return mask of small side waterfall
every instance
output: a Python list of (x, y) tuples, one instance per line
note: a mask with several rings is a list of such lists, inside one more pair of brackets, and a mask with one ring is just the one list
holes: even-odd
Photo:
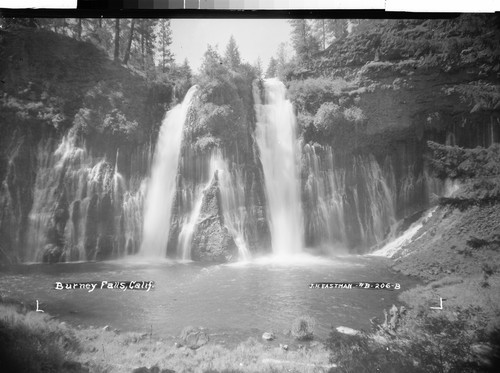
[(344, 249), (350, 247), (367, 248), (383, 239), (386, 235), (389, 229), (396, 221), (395, 199), (397, 194), (394, 173), (390, 162), (386, 161), (382, 168), (373, 156), (356, 156), (348, 165), (340, 165), (336, 163), (332, 148), (327, 146), (323, 147), (318, 145), (312, 146), (306, 144), (304, 148), (303, 169), (303, 191), (305, 207), (304, 211), (307, 243), (312, 246), (337, 247)]
[(265, 103), (260, 103), (259, 92), (255, 92), (256, 112), (257, 120), (255, 137), (260, 153), (260, 159), (262, 164), (269, 214), (273, 253), (279, 256), (286, 256), (301, 252), (304, 244), (303, 233), (303, 224), (299, 176), (298, 158), (299, 150), (296, 135), (296, 123), (291, 102), (286, 99), (286, 88), (281, 82), (275, 79), (268, 79), (264, 81), (265, 95)]
[(220, 150), (216, 150), (211, 157), (211, 174), (218, 172), (220, 195), (225, 225), (233, 237), (238, 248), (239, 260), (246, 261), (250, 259), (251, 255), (246, 243), (245, 230), (245, 226), (247, 218), (247, 212), (245, 206), (245, 200), (244, 179), (241, 171), (236, 166), (231, 170), (228, 165)]
[(92, 156), (87, 150), (85, 144), (79, 143), (76, 131), (72, 129), (62, 139), (56, 148), (51, 141), (41, 143), (37, 153), (38, 169), (33, 196), (33, 203), (29, 217), (27, 236), (27, 251), (22, 261), (46, 262), (99, 260), (119, 257), (127, 253), (133, 253), (137, 251), (140, 235), (138, 230), (142, 221), (142, 190), (128, 187), (125, 179), (118, 169), (117, 153), (114, 166), (104, 158)]
[(319, 148), (324, 157), (319, 156), (315, 147), (305, 144), (303, 151), (303, 174), (305, 175), (304, 186), (304, 200), (305, 230), (307, 233), (309, 243), (314, 246), (319, 245), (323, 246), (339, 244), (343, 245), (347, 242), (345, 220), (345, 211), (347, 202), (345, 178), (346, 170), (336, 166), (332, 149), (329, 147), (325, 149)]
[(141, 247), (141, 254), (148, 256), (165, 257), (170, 230), (170, 225), (173, 201), (175, 194), (178, 168), (184, 125), (191, 102), (198, 87), (194, 86), (187, 93), (183, 102), (169, 111), (163, 121), (158, 139), (154, 156), (150, 181), (148, 185), (145, 203), (143, 230), (143, 241)]
[(178, 258), (184, 261), (191, 260), (191, 247), (192, 241), (196, 226), (197, 225), (202, 206), (203, 200), (203, 189), (199, 188), (194, 206), (194, 207), (189, 216), (187, 221), (183, 224), (178, 240)]

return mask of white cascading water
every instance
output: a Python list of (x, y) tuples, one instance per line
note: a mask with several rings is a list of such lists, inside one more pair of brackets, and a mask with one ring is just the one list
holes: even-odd
[(165, 257), (170, 230), (171, 211), (176, 189), (176, 182), (184, 125), (190, 105), (197, 88), (195, 85), (187, 93), (182, 103), (176, 106), (168, 112), (162, 124), (155, 151), (150, 180), (147, 191), (145, 202), (143, 230), (143, 239), (140, 252), (144, 256)]
[(183, 225), (180, 233), (178, 239), (178, 244), (177, 248), (178, 250), (177, 257), (184, 261), (188, 261), (191, 260), (191, 247), (192, 241), (199, 218), (203, 202), (204, 192), (210, 184), (210, 181), (206, 186), (202, 188), (198, 188), (196, 195), (196, 200), (193, 208), (187, 220)]
[(334, 160), (333, 151), (331, 147), (323, 147), (317, 146), (322, 153), (322, 157), (316, 153), (316, 147), (306, 144), (303, 149), (304, 157), (304, 168), (303, 172), (307, 175), (305, 180), (304, 193), (307, 201), (304, 208), (306, 216), (306, 231), (311, 236), (315, 236), (316, 244), (329, 245), (340, 243), (342, 244), (347, 241), (346, 235), (345, 218), (345, 196), (346, 192), (345, 175), (345, 169), (336, 167)]
[(286, 99), (286, 88), (278, 79), (266, 79), (264, 83), (265, 93), (265, 103), (260, 103), (259, 92), (255, 92), (256, 112), (257, 120), (255, 137), (260, 153), (260, 159), (263, 167), (265, 187), (268, 207), (268, 216), (271, 233), (273, 254), (280, 256), (287, 256), (299, 253), (303, 250), (304, 238), (299, 176), (298, 157), (299, 151), (296, 136), (296, 123), (291, 102)]
[(219, 189), (224, 220), (224, 224), (227, 228), (234, 239), (238, 249), (239, 261), (248, 261), (251, 257), (250, 252), (246, 243), (245, 230), (246, 217), (244, 180), (240, 170), (236, 167), (231, 171), (228, 165), (228, 161), (223, 156), (219, 149), (212, 154), (210, 167), (212, 175), (218, 170)]
[[(129, 189), (123, 176), (119, 173), (117, 160), (114, 167), (104, 159), (93, 157), (86, 149), (85, 143), (78, 145), (77, 132), (72, 129), (62, 139), (58, 146), (53, 151), (53, 145), (49, 142), (42, 142), (38, 150), (38, 171), (33, 193), (34, 199), (30, 213), (27, 235), (27, 251), (23, 260), (38, 262), (43, 260), (46, 244), (57, 245), (63, 252), (60, 260), (71, 261), (94, 260), (99, 238), (112, 233), (116, 239), (112, 243), (112, 252), (108, 253), (113, 258), (123, 255), (127, 244), (127, 251), (132, 252), (136, 251), (142, 218), (142, 191), (135, 188)], [(106, 209), (113, 221), (102, 219), (103, 213), (96, 216), (91, 214), (102, 208), (104, 202), (107, 198), (111, 204)], [(67, 214), (66, 219), (62, 219), (57, 228), (57, 238), (54, 237), (54, 225), (55, 221), (54, 206), (58, 206), (58, 215)], [(97, 238), (93, 242), (90, 238)]]

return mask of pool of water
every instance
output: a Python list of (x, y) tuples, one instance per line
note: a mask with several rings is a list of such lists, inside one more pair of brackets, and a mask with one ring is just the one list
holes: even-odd
[[(37, 299), (41, 309), (71, 324), (100, 327), (107, 325), (121, 330), (147, 332), (152, 329), (155, 334), (162, 336), (178, 335), (183, 328), (189, 325), (206, 327), (212, 333), (229, 333), (246, 336), (273, 330), (279, 333), (291, 328), (294, 319), (302, 315), (308, 315), (316, 320), (315, 335), (321, 339), (325, 339), (331, 327), (345, 326), (357, 329), (370, 329), (369, 317), (382, 316), (382, 309), (398, 303), (397, 295), (417, 282), (388, 269), (388, 260), (383, 258), (360, 256), (346, 256), (327, 259), (303, 256), (288, 260), (265, 258), (251, 262), (209, 266), (192, 263), (182, 263), (131, 257), (117, 261), (90, 263), (72, 263), (49, 265), (35, 264), (10, 267), (0, 272), (0, 295), (20, 299), (35, 308)], [(87, 282), (91, 281), (155, 281), (155, 287), (152, 291), (114, 290), (54, 290), (55, 282)], [(330, 289), (310, 289), (309, 284), (315, 282), (342, 282), (382, 281), (402, 284), (400, 290)]]

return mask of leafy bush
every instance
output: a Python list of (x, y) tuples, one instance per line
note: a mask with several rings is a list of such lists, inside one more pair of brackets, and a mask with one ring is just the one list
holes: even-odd
[(86, 138), (96, 137), (97, 138), (103, 138), (108, 141), (125, 142), (133, 142), (139, 135), (139, 124), (135, 121), (129, 121), (126, 117), (124, 113), (117, 109), (113, 109), (111, 112), (107, 113), (102, 121), (97, 113), (93, 110), (86, 108), (82, 108), (76, 113), (74, 120), (74, 130), (76, 130), (78, 135), (81, 135)]
[(388, 372), (423, 372), (426, 370), (417, 370), (413, 365), (410, 360), (406, 358), (403, 352), (398, 348), (392, 347), (390, 348), (373, 340), (364, 334), (352, 335), (344, 334), (332, 329), (326, 342), (326, 346), (330, 351), (330, 362), (338, 365), (334, 372), (357, 373)]
[(68, 353), (79, 351), (78, 343), (71, 330), (64, 327), (53, 321), (49, 321), (49, 317), (32, 311), (28, 312), (21, 310), (14, 306), (0, 305), (0, 359), (2, 372), (57, 372), (62, 371), (63, 364)]
[(138, 129), (138, 123), (135, 121), (132, 122), (127, 120), (126, 116), (120, 111), (115, 108), (111, 113), (106, 115), (103, 123), (102, 132), (103, 134), (118, 138), (124, 140), (128, 141), (132, 140)]
[(338, 105), (328, 102), (321, 105), (316, 114), (313, 121), (315, 132), (315, 141), (322, 143), (326, 142), (337, 147), (341, 147), (345, 149), (354, 147), (357, 134), (362, 131), (366, 118), (360, 108), (353, 106), (349, 108), (343, 109)]
[[(498, 347), (498, 333), (497, 329), (487, 330), (489, 318), (485, 317), (483, 311), (476, 307), (456, 307), (438, 312), (431, 311), (427, 305), (411, 309), (402, 319), (401, 325), (396, 332), (396, 338), (378, 335), (359, 334), (354, 336), (345, 335), (334, 330), (330, 333), (326, 345), (330, 352), (330, 361), (338, 365), (338, 370), (342, 372), (423, 372), (431, 373), (472, 372), (485, 371), (488, 361), (496, 358), (492, 352)], [(488, 353), (477, 353), (472, 346), (489, 346), (481, 348)]]
[(341, 135), (344, 131), (348, 130), (342, 114), (340, 106), (337, 105), (330, 102), (328, 102), (321, 105), (316, 114), (314, 118), (314, 124), (316, 131), (322, 134), (322, 136), (328, 137), (337, 136)]
[(310, 78), (303, 80), (295, 80), (290, 82), (288, 92), (290, 99), (294, 104), (298, 111), (306, 111), (310, 113), (315, 113), (323, 103), (337, 100), (341, 93), (348, 85), (346, 81), (342, 79), (330, 79), (322, 77), (320, 78)]
[(479, 177), (487, 177), (500, 175), (500, 144), (494, 144), (488, 148), (484, 148), (478, 147), (474, 149), (466, 149), (455, 146), (447, 146), (428, 141), (428, 145), (432, 152), (432, 156), (430, 162), (433, 169), (439, 178), (444, 178), (461, 179)]
[(308, 340), (313, 339), (315, 323), (315, 320), (309, 316), (305, 315), (301, 316), (294, 320), (291, 331), (293, 337), (299, 340)]

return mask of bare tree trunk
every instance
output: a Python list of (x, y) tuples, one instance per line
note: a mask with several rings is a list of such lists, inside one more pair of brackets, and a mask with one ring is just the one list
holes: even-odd
[(131, 22), (130, 30), (130, 34), (126, 51), (124, 59), (124, 64), (127, 65), (130, 55), (130, 51), (133, 38), (134, 31), (135, 19), (132, 19)]
[(115, 28), (114, 47), (114, 61), (119, 62), (119, 49), (120, 29), (120, 19), (116, 18), (118, 19), (115, 19)]
[(78, 36), (78, 40), (81, 40), (82, 36), (82, 18), (79, 18), (78, 21), (78, 26), (77, 30)]
[(327, 49), (326, 48), (326, 44), (325, 27), (325, 21), (323, 18), (322, 23), (322, 28), (323, 44), (323, 50)]
[(144, 35), (145, 31), (144, 26), (144, 22), (145, 21), (141, 20), (141, 46), (142, 68), (145, 69), (145, 37)]

